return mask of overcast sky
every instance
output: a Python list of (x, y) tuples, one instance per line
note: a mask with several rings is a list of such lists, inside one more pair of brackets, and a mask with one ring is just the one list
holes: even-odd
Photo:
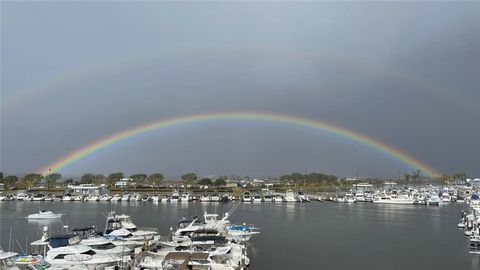
[[(472, 176), (480, 176), (480, 2), (339, 2), (265, 2), (261, 3), (199, 2), (164, 3), (154, 2), (7, 2), (1, 1), (1, 170), (10, 173), (22, 173), (36, 170), (89, 143), (116, 132), (161, 118), (205, 112), (232, 111), (261, 111), (297, 115), (330, 122), (373, 137), (401, 149), (438, 170), (448, 173), (465, 172)], [(87, 172), (162, 172), (170, 177), (191, 171), (201, 174), (276, 175), (307, 170), (347, 176), (395, 176), (414, 169), (375, 150), (329, 134), (298, 127), (267, 123), (240, 121), (191, 125), (156, 132), (116, 145), (60, 171), (67, 175), (80, 175)]]

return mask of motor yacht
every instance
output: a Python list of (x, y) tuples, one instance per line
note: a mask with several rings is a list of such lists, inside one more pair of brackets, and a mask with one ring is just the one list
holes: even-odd
[(50, 211), (46, 210), (40, 210), (39, 213), (27, 215), (27, 219), (57, 219), (62, 217), (62, 215), (60, 214), (56, 214)]
[(253, 203), (262, 203), (263, 201), (263, 197), (259, 194), (257, 194), (253, 196), (253, 200), (252, 198)]
[(175, 203), (180, 201), (180, 195), (178, 191), (174, 190), (172, 193), (172, 194), (169, 200), (170, 202)]
[(17, 201), (25, 201), (29, 200), (29, 198), (28, 194), (21, 192), (22, 193), (18, 193), (15, 198), (16, 198)]
[(188, 202), (193, 200), (192, 196), (189, 194), (191, 193), (185, 192), (183, 193), (182, 194), (180, 200), (182, 202)]
[(291, 190), (287, 190), (284, 197), (284, 201), (287, 202), (297, 202), (297, 199), (296, 199), (293, 191)]
[(250, 194), (251, 193), (247, 191), (245, 192), (244, 193), (242, 197), (242, 201), (245, 202), (252, 202), (252, 198)]
[(18, 254), (19, 253), (10, 252), (6, 252), (0, 249), (0, 269), (11, 270), (19, 270), (19, 269), (16, 265), (16, 257)]

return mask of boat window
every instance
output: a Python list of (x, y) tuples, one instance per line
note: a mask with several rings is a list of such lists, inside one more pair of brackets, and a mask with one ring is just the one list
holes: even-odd
[(106, 250), (115, 248), (115, 245), (111, 243), (105, 243), (107, 244), (97, 245), (90, 245), (91, 248), (101, 250)]
[(91, 255), (92, 255), (92, 256), (96, 254), (93, 250), (91, 250), (91, 249), (87, 251), (80, 254)]
[(68, 254), (60, 254), (55, 257), (53, 258), (56, 259), (62, 259)]

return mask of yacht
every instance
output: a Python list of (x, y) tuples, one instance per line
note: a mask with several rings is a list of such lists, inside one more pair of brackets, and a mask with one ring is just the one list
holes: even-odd
[(395, 194), (390, 195), (382, 194), (382, 195), (375, 198), (374, 198), (373, 202), (375, 203), (392, 204), (398, 204), (409, 205), (413, 205), (415, 201), (415, 199), (407, 196), (398, 196)]
[(31, 201), (45, 201), (45, 196), (42, 194), (35, 194), (35, 195), (31, 197)]
[(4, 252), (4, 251), (0, 249), (0, 269), (11, 270), (19, 270), (19, 269), (16, 265), (16, 258), (18, 254), (19, 253), (9, 252)]
[(437, 206), (442, 202), (442, 201), (438, 195), (435, 192), (430, 195), (430, 196), (427, 200), (428, 205)]
[(210, 198), (211, 201), (214, 202), (218, 202), (222, 199), (221, 198), (218, 193), (214, 193)]
[(116, 245), (110, 240), (104, 237), (98, 235), (94, 227), (87, 227), (83, 228), (73, 229), (73, 234), (78, 235), (81, 239), (81, 244), (91, 247), (97, 254), (104, 255), (118, 256), (122, 257), (125, 256), (129, 256), (132, 251), (133, 250), (124, 245)]
[(255, 203), (259, 203), (263, 202), (263, 199), (261, 195), (260, 194), (256, 194), (255, 196), (254, 194), (253, 201)]
[(62, 201), (73, 201), (73, 198), (71, 194), (66, 194), (62, 197)]
[(21, 201), (25, 201), (29, 200), (29, 196), (25, 193), (21, 192), (20, 194), (19, 192), (16, 196), (16, 200)]
[(57, 219), (62, 217), (62, 215), (60, 214), (56, 214), (50, 211), (44, 210), (40, 210), (39, 213), (27, 215), (27, 219)]
[(250, 194), (251, 193), (247, 191), (245, 192), (244, 193), (242, 197), (242, 201), (245, 202), (252, 202), (252, 198)]
[(205, 194), (201, 196), (200, 199), (201, 202), (210, 202), (211, 200), (209, 195), (207, 194)]
[(131, 197), (132, 196), (128, 193), (124, 193), (121, 199), (121, 201), (126, 201), (126, 202), (130, 201)]
[(310, 202), (310, 200), (307, 195), (304, 195), (306, 194), (302, 191), (298, 191), (298, 192), (297, 196), (300, 201), (303, 202)]
[(451, 202), (451, 195), (447, 192), (443, 192), (441, 198), (441, 199), (443, 203), (447, 203)]
[(81, 266), (85, 269), (100, 270), (105, 269), (105, 267), (120, 265), (122, 261), (128, 259), (126, 258), (110, 255), (101, 255), (96, 252), (90, 247), (80, 244), (81, 240), (78, 235), (68, 234), (47, 236), (48, 227), (44, 227), (44, 232), (41, 239), (30, 243), (35, 254), (39, 254), (43, 256), (45, 261), (53, 266), (62, 266), (66, 268)]
[(152, 199), (153, 204), (154, 203), (157, 203), (161, 201), (161, 198), (158, 194), (154, 194), (151, 199)]
[(183, 192), (185, 193), (182, 193), (181, 198), (180, 197), (181, 202), (188, 202), (193, 200), (192, 196), (187, 192)]
[(287, 202), (297, 202), (297, 199), (296, 199), (293, 191), (291, 190), (287, 190), (285, 195), (284, 197), (284, 201)]
[(174, 190), (170, 198), (170, 202), (179, 202), (180, 200), (180, 195), (178, 191)]
[(280, 194), (276, 194), (276, 195), (272, 197), (272, 202), (283, 202), (284, 200), (283, 196)]
[(111, 201), (112, 197), (108, 195), (104, 195), (102, 196), (101, 196), (99, 200), (102, 201), (106, 202), (107, 201)]

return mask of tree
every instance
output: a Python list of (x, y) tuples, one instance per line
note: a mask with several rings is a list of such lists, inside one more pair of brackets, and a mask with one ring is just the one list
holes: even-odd
[(217, 186), (222, 186), (226, 184), (226, 182), (227, 178), (225, 177), (220, 177), (218, 178), (214, 181), (214, 185)]
[(133, 179), (134, 182), (136, 182), (136, 185), (139, 186), (143, 185), (146, 179), (147, 179), (147, 175), (145, 174), (133, 174), (135, 175), (131, 175), (130, 178)]
[(61, 179), (61, 174), (57, 173), (54, 173), (50, 174), (45, 177), (46, 181), (46, 188), (50, 190), (51, 189), (55, 187), (57, 180)]
[(82, 175), (80, 183), (83, 184), (93, 184), (95, 181), (95, 174), (91, 173), (87, 173), (83, 175)]
[(34, 173), (30, 173), (22, 177), (21, 181), (20, 182), (22, 188), (30, 189), (36, 186), (40, 181), (43, 177), (41, 174)]
[(106, 175), (99, 174), (95, 174), (93, 177), (93, 182), (95, 185), (99, 185), (103, 183), (106, 177), (104, 176)]
[(164, 178), (164, 175), (160, 173), (155, 173), (148, 176), (147, 180), (153, 188), (159, 188), (160, 185)]
[(14, 175), (10, 175), (5, 177), (0, 181), (5, 184), (6, 188), (14, 188), (18, 181), (18, 177)]
[(188, 173), (181, 176), (181, 177), (184, 183), (185, 186), (190, 185), (195, 181), (197, 180), (197, 175), (194, 173)]
[(71, 178), (66, 180), (63, 182), (64, 187), (65, 186), (66, 186), (70, 184), (73, 184), (74, 182), (75, 181)]
[(107, 176), (107, 183), (110, 188), (115, 188), (115, 183), (123, 178), (124, 178), (124, 174), (121, 172), (115, 172), (117, 173), (112, 173)]
[(210, 186), (212, 185), (212, 180), (208, 178), (204, 178), (200, 180), (199, 180), (198, 184), (200, 185), (204, 185), (203, 186), (205, 185)]

